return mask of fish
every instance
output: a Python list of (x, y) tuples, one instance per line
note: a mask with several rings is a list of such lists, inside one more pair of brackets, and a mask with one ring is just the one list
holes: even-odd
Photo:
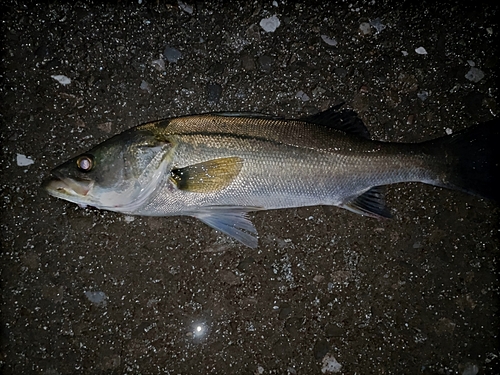
[(368, 130), (355, 111), (341, 108), (341, 104), (316, 114), (296, 119), (246, 112), (219, 112), (170, 118), (139, 125), (114, 136), (53, 169), (42, 185), (51, 196), (78, 204), (130, 215), (155, 216), (187, 215), (198, 219), (213, 228), (252, 248), (258, 247), (258, 233), (248, 214), (255, 211), (322, 205), (336, 206), (373, 218), (391, 218), (391, 213), (385, 202), (386, 185), (403, 182), (418, 182), (456, 190), (498, 202), (500, 194), (499, 177), (500, 124), (498, 118), (474, 126), (457, 133), (418, 143), (395, 143), (371, 139)]

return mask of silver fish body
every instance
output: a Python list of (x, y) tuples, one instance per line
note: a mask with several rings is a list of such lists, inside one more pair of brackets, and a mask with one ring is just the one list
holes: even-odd
[[(400, 182), (417, 181), (456, 189), (491, 198), (493, 189), (483, 185), (498, 169), (491, 140), (498, 137), (498, 126), (489, 124), (462, 134), (417, 144), (403, 144), (373, 141), (366, 137), (366, 128), (352, 111), (338, 111), (334, 108), (323, 113), (300, 120), (286, 120), (258, 115), (236, 114), (210, 114), (173, 118), (138, 126), (118, 135), (53, 170), (53, 178), (44, 184), (50, 194), (76, 203), (128, 214), (152, 216), (191, 215), (251, 247), (257, 247), (257, 232), (245, 214), (251, 211), (317, 205), (334, 205), (373, 217), (390, 217), (389, 211), (385, 206), (382, 186)], [(461, 161), (462, 152), (476, 153)], [(481, 161), (467, 166), (475, 156)]]
[[(174, 148), (171, 152), (172, 160), (169, 164), (170, 170), (183, 168), (215, 159), (235, 157), (241, 159), (241, 170), (224, 189), (198, 194), (174, 188), (166, 175), (157, 195), (136, 213), (146, 215), (156, 215), (194, 213), (209, 206), (248, 206), (266, 209), (319, 205), (341, 205), (375, 186), (404, 181), (418, 181), (432, 179), (432, 174), (425, 166), (425, 155), (402, 152), (400, 147), (386, 147), (382, 143), (360, 141), (353, 143), (348, 135), (331, 129), (320, 129), (306, 122), (292, 122), (257, 120), (250, 123), (244, 118), (230, 118), (209, 115), (183, 119), (178, 124), (176, 119), (167, 125), (176, 135), (171, 137)], [(229, 131), (237, 129), (241, 132), (233, 134)], [(258, 133), (267, 135), (259, 138)]]

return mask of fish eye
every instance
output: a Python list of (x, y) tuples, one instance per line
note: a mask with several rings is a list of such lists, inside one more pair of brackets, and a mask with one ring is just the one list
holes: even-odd
[(91, 171), (94, 165), (94, 161), (92, 156), (90, 155), (81, 155), (77, 160), (77, 166), (79, 170), (83, 172), (87, 172)]

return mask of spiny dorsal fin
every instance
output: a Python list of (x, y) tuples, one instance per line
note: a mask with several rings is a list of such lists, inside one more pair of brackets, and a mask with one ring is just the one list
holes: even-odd
[(325, 126), (343, 131), (343, 132), (357, 135), (369, 139), (370, 135), (366, 127), (362, 121), (358, 116), (357, 113), (351, 110), (347, 110), (337, 111), (344, 103), (340, 104), (332, 107), (322, 112), (302, 118), (301, 120), (312, 123)]
[(391, 213), (385, 203), (385, 186), (375, 186), (351, 201), (341, 205), (341, 207), (362, 215), (377, 218), (391, 218)]
[(243, 165), (243, 159), (239, 157), (228, 157), (226, 158), (215, 159), (177, 169), (173, 169), (170, 173), (170, 179), (175, 184), (178, 189), (193, 192), (202, 193), (206, 193), (219, 191), (228, 186), (240, 172)]

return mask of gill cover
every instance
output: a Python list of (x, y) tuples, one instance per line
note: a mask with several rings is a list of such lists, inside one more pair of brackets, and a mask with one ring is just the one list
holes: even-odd
[(165, 173), (168, 160), (167, 155), (172, 148), (167, 139), (147, 128), (142, 126), (133, 128), (113, 137), (80, 155), (55, 168), (52, 172), (52, 177), (44, 183), (44, 188), (52, 195), (82, 205), (90, 205), (98, 208), (127, 213), (131, 213), (143, 204), (154, 192)]

